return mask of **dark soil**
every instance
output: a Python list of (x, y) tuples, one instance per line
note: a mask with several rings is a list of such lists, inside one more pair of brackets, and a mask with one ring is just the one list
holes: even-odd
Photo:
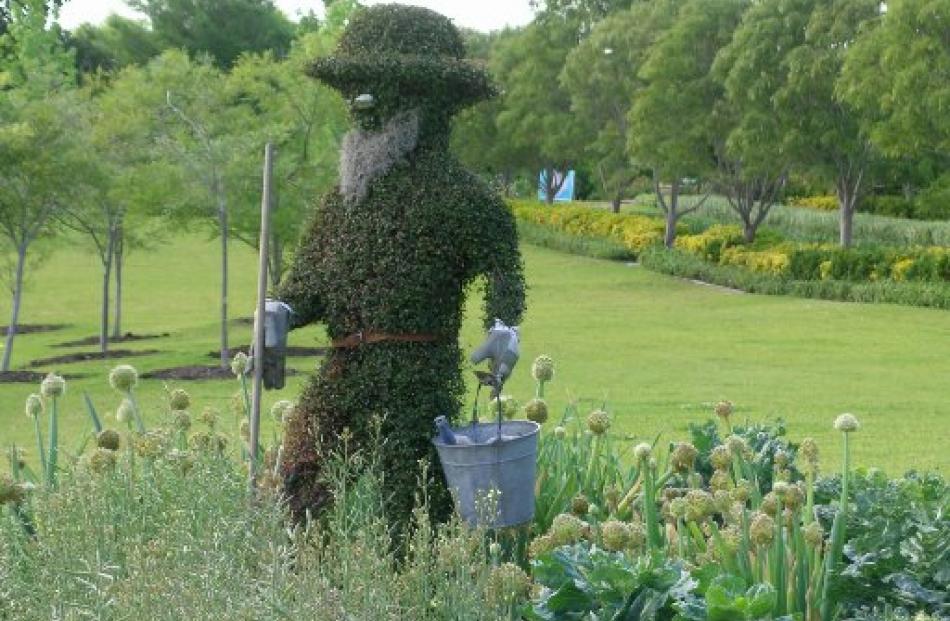
[[(169, 337), (171, 335), (168, 332), (159, 334), (145, 334), (141, 335), (132, 333), (126, 333), (118, 337), (111, 337), (107, 340), (111, 343), (117, 343), (132, 342)], [(68, 347), (98, 345), (100, 336), (96, 335), (77, 340), (61, 343), (56, 346), (60, 347)]]
[(136, 351), (119, 349), (121, 350), (110, 350), (106, 352), (81, 352), (42, 359), (32, 360), (27, 366), (34, 368), (66, 363), (117, 358), (135, 357), (149, 355), (160, 352), (153, 349)]
[(246, 325), (253, 326), (254, 321), (253, 317), (239, 317), (230, 320), (230, 323), (241, 325)]
[[(286, 357), (301, 357), (324, 356), (328, 353), (328, 348), (324, 347), (286, 347)], [(228, 349), (228, 357), (231, 358), (237, 353), (242, 352), (248, 355), (250, 346), (242, 346)], [(208, 357), (217, 359), (220, 358), (220, 350), (208, 352)]]
[[(219, 366), (207, 365), (195, 365), (157, 370), (142, 374), (141, 377), (147, 379), (159, 379), (184, 381), (199, 380), (227, 379), (234, 380), (235, 376), (230, 369), (224, 369)], [(297, 370), (288, 368), (286, 372), (287, 377), (299, 374)]]
[[(9, 371), (7, 372), (0, 372), (0, 383), (39, 383), (45, 378), (46, 374), (32, 371)], [(87, 376), (81, 374), (69, 374), (63, 375), (64, 379), (70, 380), (82, 378)]]
[[(65, 324), (17, 324), (16, 334), (24, 334), (46, 332), (59, 330), (68, 326)], [(8, 326), (0, 326), (0, 335), (7, 336)]]

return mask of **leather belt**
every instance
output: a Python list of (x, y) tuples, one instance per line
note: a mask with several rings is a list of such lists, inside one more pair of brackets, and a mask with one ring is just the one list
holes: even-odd
[(333, 348), (348, 349), (353, 349), (365, 344), (371, 344), (389, 341), (392, 342), (432, 342), (436, 341), (438, 337), (432, 334), (397, 334), (381, 332), (360, 331), (339, 339), (334, 339), (330, 342)]

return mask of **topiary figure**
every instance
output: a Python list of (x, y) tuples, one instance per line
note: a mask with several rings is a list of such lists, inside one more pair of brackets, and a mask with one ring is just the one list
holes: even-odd
[[(486, 327), (496, 318), (515, 326), (524, 311), (524, 282), (514, 219), (503, 201), (448, 153), (452, 114), (494, 94), (487, 74), (465, 61), (462, 37), (447, 18), (426, 9), (395, 5), (379, 5), (360, 10), (345, 29), (335, 56), (315, 61), (310, 75), (339, 90), (350, 104), (355, 125), (342, 143), (339, 185), (320, 203), (278, 297), (293, 308), (292, 328), (324, 321), (334, 347), (303, 393), (286, 427), (282, 470), (291, 508), (298, 517), (321, 508), (330, 498), (321, 477), (322, 461), (339, 448), (343, 431), (349, 429), (349, 449), (369, 443), (374, 417), (382, 418), (380, 457), (387, 479), (391, 519), (402, 522), (409, 516), (417, 487), (418, 461), (436, 455), (430, 443), (435, 416), (457, 417), (463, 388), (458, 340), (466, 286), (478, 277), (486, 278), (485, 311)], [(435, 516), (447, 517), (452, 503), (437, 467), (429, 489)]]

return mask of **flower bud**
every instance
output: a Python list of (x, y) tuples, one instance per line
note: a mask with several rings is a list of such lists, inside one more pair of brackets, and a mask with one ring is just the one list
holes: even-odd
[(138, 380), (138, 374), (136, 369), (130, 365), (119, 365), (110, 371), (109, 379), (110, 385), (115, 389), (121, 392), (127, 393), (134, 388)]
[(554, 375), (554, 363), (552, 358), (547, 355), (539, 355), (534, 361), (532, 365), (532, 374), (535, 380), (541, 382), (547, 382), (552, 380)]
[(652, 452), (652, 448), (650, 444), (646, 443), (640, 443), (634, 447), (633, 453), (635, 458), (638, 463), (641, 463), (650, 458)]
[(594, 435), (602, 435), (609, 429), (611, 422), (608, 414), (602, 410), (594, 410), (589, 415), (587, 419), (587, 427)]
[(44, 379), (41, 383), (41, 393), (44, 397), (51, 398), (57, 398), (61, 396), (65, 393), (66, 385), (64, 378), (51, 372)]
[(26, 400), (25, 407), (26, 415), (30, 418), (35, 418), (42, 414), (43, 409), (41, 397), (35, 393), (28, 396)]

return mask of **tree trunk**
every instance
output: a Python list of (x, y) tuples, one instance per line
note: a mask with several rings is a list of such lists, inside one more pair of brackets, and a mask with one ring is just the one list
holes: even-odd
[(849, 204), (844, 201), (840, 206), (840, 245), (847, 248), (851, 246), (853, 237), (853, 214), (854, 216), (853, 203)]
[(124, 255), (124, 233), (121, 224), (116, 231), (116, 240), (113, 255), (115, 278), (115, 307), (113, 315), (113, 327), (112, 334), (113, 338), (118, 339), (121, 335), (122, 309), (122, 298), (123, 276), (122, 272)]
[(664, 245), (668, 248), (673, 248), (675, 242), (676, 232), (676, 214), (673, 209), (669, 209), (666, 215), (666, 222), (664, 238)]
[(11, 314), (11, 318), (8, 326), (3, 355), (2, 362), (0, 362), (0, 371), (5, 372), (10, 370), (10, 365), (14, 340), (17, 330), (22, 293), (27, 246), (26, 244), (19, 244), (17, 251), (17, 263), (14, 284), (14, 291)]
[(545, 202), (549, 205), (553, 205), (555, 196), (554, 189), (554, 176), (555, 170), (551, 167), (546, 168), (545, 183)]
[(100, 325), (99, 342), (100, 350), (103, 354), (108, 351), (109, 341), (109, 316), (110, 302), (109, 298), (111, 281), (111, 275), (113, 260), (116, 232), (113, 228), (109, 234), (109, 240), (103, 262), (102, 291)]
[(225, 200), (221, 195), (222, 191), (219, 187), (218, 204), (219, 229), (221, 241), (221, 286), (220, 309), (221, 320), (220, 333), (220, 361), (222, 368), (228, 368), (230, 363), (228, 347), (228, 232), (228, 215)]
[(611, 209), (612, 213), (616, 214), (620, 212), (622, 200), (622, 194), (618, 192), (618, 193), (612, 200), (611, 205)]
[(753, 222), (749, 219), (743, 218), (743, 238), (745, 243), (749, 244), (753, 243), (757, 232), (757, 228)]

